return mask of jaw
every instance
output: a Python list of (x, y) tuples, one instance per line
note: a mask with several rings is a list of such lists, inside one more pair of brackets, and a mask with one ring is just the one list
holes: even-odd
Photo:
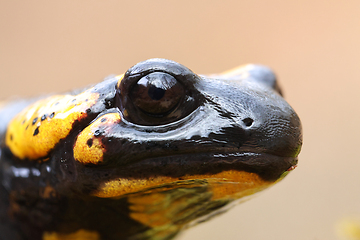
[(141, 194), (179, 188), (181, 186), (188, 188), (194, 188), (200, 185), (207, 186), (209, 192), (211, 192), (214, 199), (226, 198), (233, 199), (238, 199), (262, 190), (268, 187), (284, 177), (289, 171), (293, 169), (297, 162), (297, 158), (287, 158), (266, 154), (245, 152), (241, 153), (234, 153), (220, 154), (208, 153), (172, 156), (148, 159), (126, 166), (121, 169), (105, 171), (109, 179), (104, 181), (98, 186), (96, 191), (92, 191), (91, 195), (104, 198), (126, 196), (130, 194)]

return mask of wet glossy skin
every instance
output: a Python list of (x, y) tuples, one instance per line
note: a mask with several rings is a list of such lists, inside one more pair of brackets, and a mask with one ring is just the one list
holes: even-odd
[(19, 102), (4, 107), (0, 113), (1, 155), (0, 170), (0, 239), (98, 239), (170, 239), (186, 226), (222, 210), (224, 206), (233, 201), (252, 194), (270, 186), (282, 178), (296, 166), (302, 140), (300, 120), (294, 111), (281, 96), (274, 74), (267, 67), (248, 65), (220, 75), (199, 76), (180, 64), (165, 59), (153, 59), (138, 64), (128, 70), (124, 75), (112, 77), (79, 94), (59, 95), (39, 100), (31, 104)]

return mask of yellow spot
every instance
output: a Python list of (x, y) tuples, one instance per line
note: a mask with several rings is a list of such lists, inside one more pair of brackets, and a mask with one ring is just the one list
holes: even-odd
[(45, 232), (43, 235), (43, 240), (87, 240), (100, 240), (100, 235), (96, 231), (92, 231), (80, 229), (77, 232), (69, 234), (65, 234), (53, 232)]
[[(106, 146), (102, 143), (101, 138), (105, 134), (112, 131), (111, 130), (114, 125), (119, 123), (121, 119), (119, 113), (110, 113), (101, 116), (82, 131), (78, 136), (74, 146), (74, 156), (75, 160), (83, 164), (98, 164), (103, 162), (103, 154), (106, 150)], [(96, 136), (96, 131), (102, 132), (101, 136)]]
[(6, 144), (14, 155), (21, 159), (35, 160), (41, 158), (46, 157), (49, 153), (59, 141), (67, 136), (71, 130), (74, 122), (81, 119), (87, 115), (86, 110), (90, 107), (95, 104), (98, 98), (98, 93), (93, 93), (87, 91), (75, 96), (71, 95), (58, 95), (40, 100), (26, 108), (13, 118), (9, 124), (6, 134)]
[[(118, 197), (127, 194), (143, 191), (151, 188), (173, 183), (177, 183), (181, 185), (185, 180), (205, 180), (212, 189), (213, 199), (228, 198), (232, 198), (236, 199), (259, 191), (273, 184), (273, 182), (264, 181), (256, 174), (243, 171), (230, 170), (228, 171), (224, 171), (216, 174), (184, 176), (180, 178), (164, 176), (160, 176), (144, 179), (131, 179), (121, 178), (104, 183), (102, 187), (92, 195), (103, 198), (114, 197)], [(176, 184), (172, 185), (176, 188)]]

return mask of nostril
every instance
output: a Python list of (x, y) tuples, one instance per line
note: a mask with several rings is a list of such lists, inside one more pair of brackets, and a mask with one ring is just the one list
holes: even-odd
[(254, 120), (250, 118), (246, 118), (242, 120), (247, 127), (249, 127), (253, 124)]

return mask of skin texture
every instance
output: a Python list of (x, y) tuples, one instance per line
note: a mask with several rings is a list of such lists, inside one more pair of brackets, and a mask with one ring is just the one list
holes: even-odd
[(282, 97), (274, 75), (266, 66), (246, 65), (218, 75), (200, 76), (178, 63), (163, 59), (151, 59), (134, 65), (125, 74), (108, 78), (93, 87), (78, 94), (56, 95), (34, 101), (9, 103), (0, 110), (0, 131), (1, 140), (0, 165), (0, 239), (45, 239), (171, 239), (183, 229), (225, 211), (228, 204), (266, 188), (280, 180), (295, 168), (302, 141), (301, 125), (298, 116)]

